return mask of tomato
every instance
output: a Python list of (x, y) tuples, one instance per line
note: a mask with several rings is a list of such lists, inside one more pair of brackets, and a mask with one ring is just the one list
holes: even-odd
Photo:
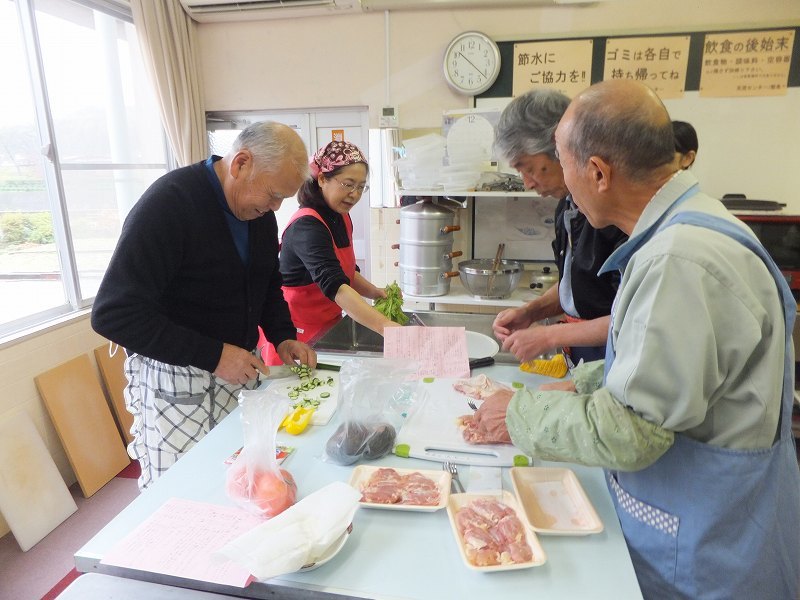
[(226, 485), (228, 496), (261, 515), (268, 518), (276, 516), (291, 506), (296, 502), (297, 486), (291, 474), (282, 468), (279, 472), (268, 470), (249, 470), (244, 462), (237, 460), (229, 469)]

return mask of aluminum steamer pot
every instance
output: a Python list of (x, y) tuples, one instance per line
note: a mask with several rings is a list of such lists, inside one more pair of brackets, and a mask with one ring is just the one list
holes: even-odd
[(455, 210), (436, 204), (429, 199), (401, 208), (400, 213), (400, 221), (399, 260), (400, 286), (404, 293), (414, 296), (437, 296), (446, 295), (450, 288), (450, 279), (458, 275), (458, 271), (453, 271), (452, 258), (462, 253), (452, 251), (453, 241), (453, 232), (460, 230), (460, 226), (454, 225)]
[(470, 294), (479, 299), (503, 299), (509, 297), (518, 285), (524, 268), (521, 262), (508, 260), (501, 260), (497, 268), (493, 268), (495, 260), (490, 259), (481, 259), (477, 260), (463, 261), (459, 264), (459, 270), (461, 282)]

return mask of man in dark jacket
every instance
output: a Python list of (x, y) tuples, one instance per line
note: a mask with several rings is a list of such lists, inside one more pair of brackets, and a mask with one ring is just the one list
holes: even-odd
[(281, 288), (278, 255), (277, 223), (274, 213), (285, 198), (293, 196), (307, 176), (307, 149), (293, 129), (274, 122), (255, 123), (241, 132), (226, 157), (212, 156), (207, 160), (171, 172), (158, 179), (143, 195), (126, 218), (117, 246), (95, 300), (91, 324), (96, 331), (126, 349), (126, 407), (135, 416), (129, 453), (141, 463), (140, 487), (145, 488), (236, 407), (238, 390), (257, 387), (259, 373), (269, 373), (256, 349), (259, 325), (286, 364), (296, 361), (315, 367), (317, 357), (311, 348), (299, 342)]

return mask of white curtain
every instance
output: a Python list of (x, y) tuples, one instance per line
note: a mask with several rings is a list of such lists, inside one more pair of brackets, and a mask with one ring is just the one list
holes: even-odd
[(182, 8), (179, 0), (130, 0), (134, 23), (138, 36), (145, 65), (156, 89), (163, 123), (172, 149), (179, 166), (185, 166), (206, 158), (208, 154), (205, 119), (197, 52), (196, 25)]

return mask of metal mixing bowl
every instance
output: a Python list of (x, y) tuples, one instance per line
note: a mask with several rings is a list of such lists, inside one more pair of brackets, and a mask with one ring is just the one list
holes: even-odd
[(521, 262), (509, 260), (501, 260), (497, 269), (493, 269), (493, 259), (479, 259), (475, 260), (463, 261), (458, 265), (460, 278), (463, 285), (472, 296), (482, 299), (501, 299), (509, 297), (518, 285), (524, 268)]

